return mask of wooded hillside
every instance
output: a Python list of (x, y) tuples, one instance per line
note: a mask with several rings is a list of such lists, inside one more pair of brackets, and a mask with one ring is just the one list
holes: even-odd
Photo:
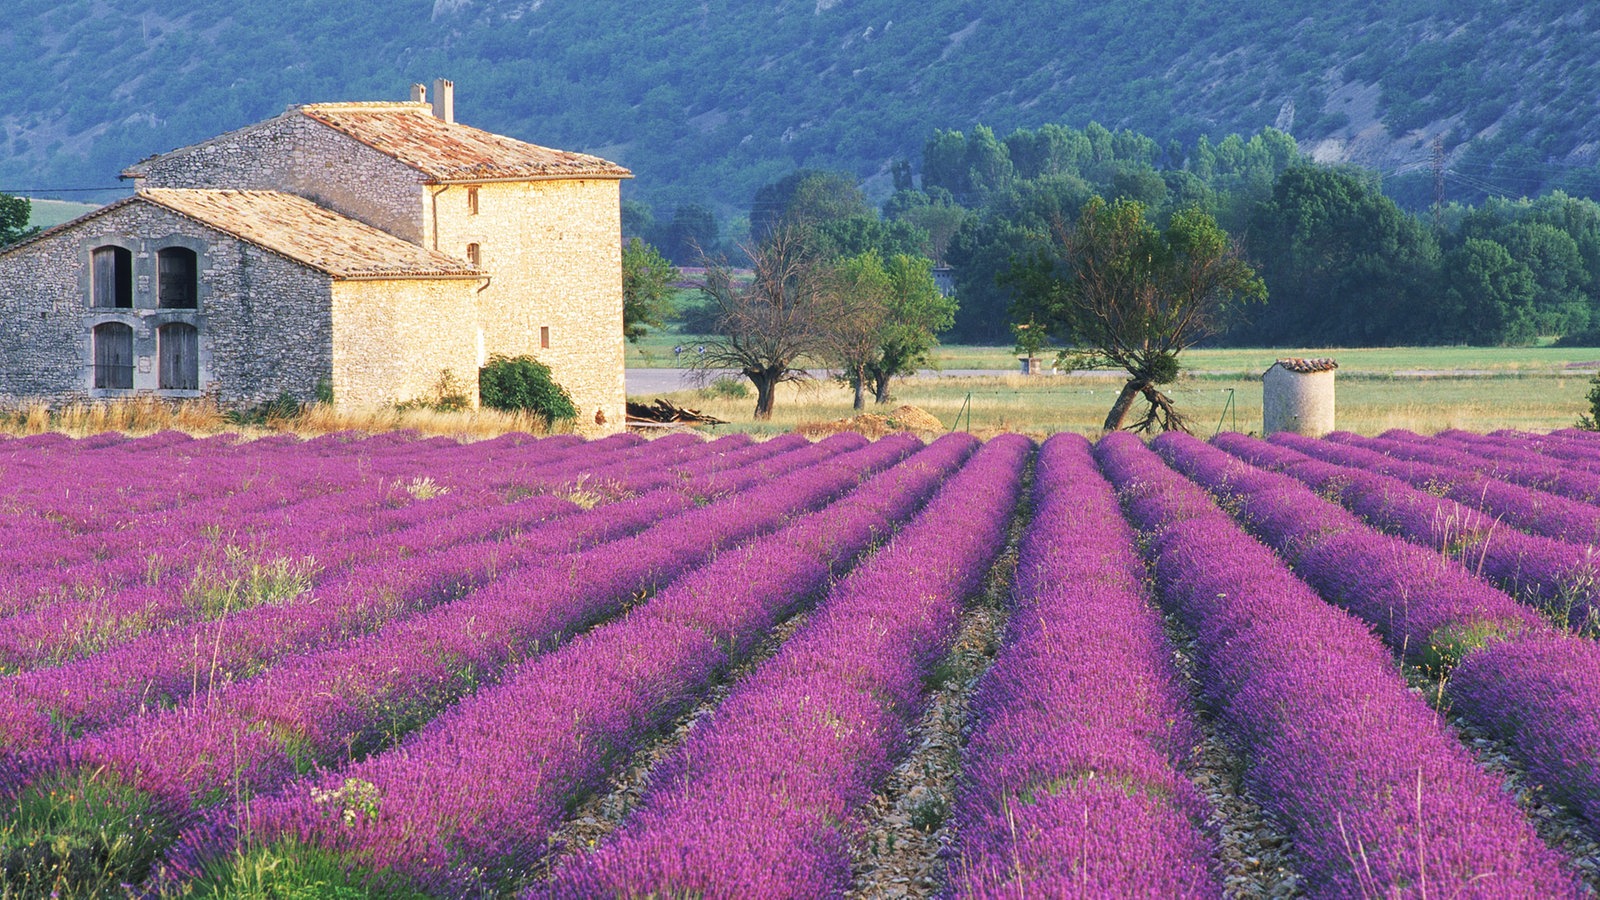
[(9, 65), (0, 92), (0, 189), (107, 187), (130, 162), (277, 113), (292, 102), (405, 97), (407, 83), (452, 77), (461, 120), (539, 143), (600, 153), (636, 170), (629, 194), (664, 209), (704, 202), (725, 213), (746, 208), (755, 189), (800, 166), (847, 170), (886, 196), (890, 161), (902, 156), (920, 167), (922, 147), (936, 129), (1014, 128), (1094, 120), (1181, 144), (1278, 125), (1319, 161), (1355, 161), (1385, 173), (1387, 190), (1420, 206), (1432, 201), (1432, 139), (1442, 137), (1450, 199), (1529, 195), (1557, 186), (1579, 196), (1600, 194), (1592, 163), (1600, 152), (1600, 119), (1591, 100), (1600, 60), (1593, 52), (1600, 15), (1576, 0), (1407, 0), (1331, 6), (1309, 0), (1106, 4), (955, 0), (817, 0), (755, 4), (708, 0), (697, 7), (626, 0), (382, 0), (347, 6), (307, 0), (242, 5), (218, 0), (12, 0), (0, 47)]

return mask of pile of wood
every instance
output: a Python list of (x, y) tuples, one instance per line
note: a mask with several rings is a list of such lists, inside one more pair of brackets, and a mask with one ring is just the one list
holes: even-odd
[(677, 425), (712, 425), (727, 424), (724, 420), (702, 413), (698, 410), (680, 407), (664, 399), (658, 399), (652, 404), (631, 402), (626, 403), (627, 422), (629, 426), (655, 427)]

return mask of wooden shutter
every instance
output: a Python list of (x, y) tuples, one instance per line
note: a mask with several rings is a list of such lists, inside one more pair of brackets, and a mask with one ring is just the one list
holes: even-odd
[(131, 252), (124, 248), (111, 246), (97, 248), (92, 252), (91, 283), (92, 292), (91, 303), (93, 307), (108, 308), (132, 308)]
[(94, 384), (95, 388), (128, 389), (133, 388), (133, 332), (130, 326), (118, 323), (106, 323), (96, 327), (93, 332), (95, 361)]
[(198, 390), (198, 351), (197, 328), (180, 322), (162, 326), (158, 331), (159, 377), (159, 388), (167, 390)]

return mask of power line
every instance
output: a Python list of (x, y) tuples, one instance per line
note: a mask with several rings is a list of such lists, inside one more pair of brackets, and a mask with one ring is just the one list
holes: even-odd
[(75, 187), (57, 188), (53, 187), (41, 188), (16, 188), (0, 187), (0, 193), (9, 194), (15, 196), (28, 194), (51, 193), (129, 192), (130, 188), (121, 185), (113, 187)]

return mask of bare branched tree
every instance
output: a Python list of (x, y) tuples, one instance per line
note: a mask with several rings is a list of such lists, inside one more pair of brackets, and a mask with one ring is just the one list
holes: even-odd
[(778, 225), (757, 245), (742, 247), (753, 263), (749, 279), (739, 276), (723, 261), (707, 261), (705, 282), (701, 289), (715, 315), (717, 331), (691, 359), (691, 366), (705, 373), (729, 368), (738, 370), (753, 383), (757, 394), (755, 419), (771, 419), (777, 385), (810, 378), (803, 365), (823, 359), (829, 346), (831, 316), (837, 312), (835, 293), (827, 289), (827, 265), (815, 254), (804, 226)]

